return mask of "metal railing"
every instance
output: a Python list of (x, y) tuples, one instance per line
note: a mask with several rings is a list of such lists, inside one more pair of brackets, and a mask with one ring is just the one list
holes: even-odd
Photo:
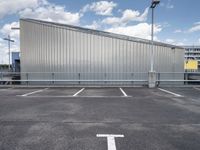
[(45, 85), (56, 85), (67, 84), (74, 85), (89, 84), (93, 85), (98, 84), (109, 84), (113, 85), (117, 84), (121, 85), (125, 84), (126, 85), (137, 84), (141, 84), (143, 85), (148, 83), (148, 73), (142, 72), (125, 72), (121, 73), (119, 72), (101, 73), (97, 72), (93, 73), (88, 73), (84, 72), (78, 73), (55, 72), (22, 72), (18, 73), (8, 72), (1, 72), (0, 84), (13, 84), (32, 85), (36, 84), (40, 85), (44, 84)]
[(157, 78), (156, 76), (157, 80), (156, 81), (158, 86), (161, 85), (188, 85), (186, 86), (191, 85), (191, 86), (196, 85), (200, 85), (200, 72), (160, 72), (158, 73), (157, 74)]
[[(3, 85), (148, 85), (148, 72), (114, 72), (104, 73), (96, 72), (90, 73), (82, 72), (78, 73), (56, 72), (17, 72), (19, 73), (13, 72), (0, 72), (0, 84)], [(156, 84), (157, 86), (168, 85), (188, 85), (200, 85), (200, 72), (160, 72), (156, 73)]]

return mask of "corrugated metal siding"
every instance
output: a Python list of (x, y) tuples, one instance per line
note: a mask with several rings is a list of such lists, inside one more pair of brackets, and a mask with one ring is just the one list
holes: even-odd
[[(43, 72), (43, 74), (36, 74), (29, 75), (29, 78), (34, 79), (52, 79), (52, 75), (55, 79), (91, 79), (98, 80), (109, 79), (113, 80), (118, 79), (147, 79), (147, 74), (133, 74), (139, 72), (148, 72), (150, 69), (150, 57), (151, 47), (150, 43), (146, 43), (127, 40), (95, 34), (79, 31), (81, 30), (71, 30), (71, 28), (52, 25), (48, 25), (40, 23), (35, 23), (23, 20), (21, 20), (20, 23), (21, 47), (21, 72)], [(154, 45), (155, 70), (158, 72), (183, 72), (184, 70), (183, 64), (184, 60), (184, 49), (173, 48), (159, 45)], [(49, 72), (55, 73), (57, 74), (50, 74)], [(25, 79), (25, 76), (21, 77)], [(62, 74), (58, 72), (63, 72)]]

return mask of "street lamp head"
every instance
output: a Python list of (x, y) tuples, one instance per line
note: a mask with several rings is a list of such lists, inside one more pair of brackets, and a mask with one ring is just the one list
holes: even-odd
[(151, 8), (155, 8), (157, 4), (158, 5), (160, 2), (160, 0), (152, 0), (151, 7)]
[(153, 3), (159, 4), (160, 2), (160, 0), (152, 0), (152, 4)]

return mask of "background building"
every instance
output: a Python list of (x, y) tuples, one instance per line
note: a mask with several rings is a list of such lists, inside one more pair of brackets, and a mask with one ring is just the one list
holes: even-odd
[(13, 52), (11, 53), (12, 59), (12, 71), (15, 72), (20, 72), (20, 53), (18, 52)]
[(198, 62), (198, 66), (196, 67), (199, 69), (185, 69), (188, 71), (194, 71), (192, 72), (196, 71), (196, 72), (200, 71), (200, 46), (184, 46), (185, 50), (185, 61), (188, 62), (191, 60), (194, 60)]
[[(21, 63), (22, 79), (43, 80), (59, 80), (61, 81), (56, 83), (64, 83), (62, 80), (68, 80), (65, 83), (72, 84), (90, 84), (92, 80), (94, 84), (133, 84), (137, 83), (144, 84), (148, 79), (148, 73), (150, 69), (151, 41), (127, 36), (89, 29), (56, 23), (29, 19), (21, 19), (20, 22)], [(184, 49), (181, 47), (171, 45), (158, 42), (155, 42), (154, 49), (154, 70), (157, 72), (184, 72)], [(182, 74), (168, 76), (161, 76), (162, 79), (168, 78), (173, 79), (184, 79)], [(139, 82), (131, 82), (131, 80), (136, 80)], [(28, 71), (30, 73), (25, 75)], [(87, 80), (89, 82), (82, 82)]]

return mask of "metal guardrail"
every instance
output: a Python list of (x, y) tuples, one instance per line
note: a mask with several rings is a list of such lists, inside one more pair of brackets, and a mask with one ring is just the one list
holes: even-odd
[(156, 81), (158, 86), (163, 85), (177, 85), (181, 86), (181, 85), (185, 86), (188, 85), (186, 86), (200, 85), (200, 72), (159, 72), (158, 74), (157, 72), (157, 77)]
[[(22, 84), (31, 85), (32, 83), (37, 84), (47, 84), (51, 85), (62, 84), (76, 84), (74, 85), (81, 84), (113, 84), (117, 83), (118, 84), (127, 84), (132, 85), (137, 84), (148, 85), (148, 72), (122, 72), (124, 73), (119, 72), (101, 73), (97, 72), (89, 73), (84, 72), (80, 73), (76, 73), (56, 72), (17, 72), (19, 73), (13, 72), (0, 72), (0, 84)], [(157, 86), (164, 85), (172, 85), (170, 84), (176, 85), (174, 84), (181, 85), (200, 85), (200, 72), (160, 72), (156, 73), (156, 84)]]
[(158, 82), (200, 82), (200, 80), (155, 80)]
[(78, 73), (55, 72), (22, 72), (18, 73), (14, 72), (1, 72), (0, 83), (1, 84), (33, 84), (31, 83), (38, 84), (48, 84), (52, 85), (57, 84), (84, 84), (82, 83), (91, 84), (99, 83), (106, 84), (113, 84), (117, 82), (119, 84), (125, 84), (129, 82), (131, 83), (129, 84), (135, 84), (135, 82), (144, 84), (148, 82), (148, 73), (142, 72), (126, 72), (120, 73), (122, 72), (102, 73), (96, 72), (88, 73), (84, 72)]

